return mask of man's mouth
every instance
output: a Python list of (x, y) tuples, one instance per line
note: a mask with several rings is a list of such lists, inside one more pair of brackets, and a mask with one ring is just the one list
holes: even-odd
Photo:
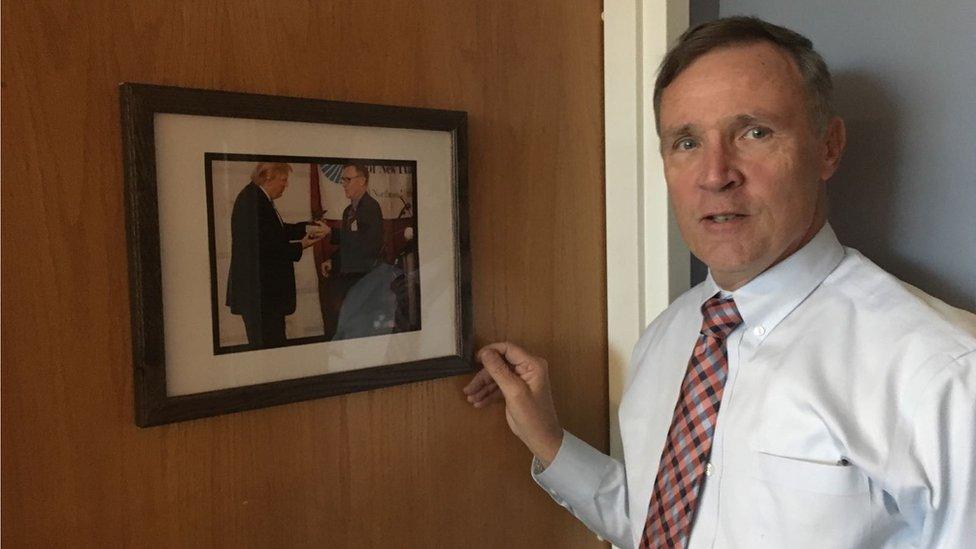
[(722, 213), (720, 214), (716, 214), (705, 216), (703, 220), (712, 222), (720, 224), (725, 223), (746, 217), (747, 216), (743, 214), (731, 213)]

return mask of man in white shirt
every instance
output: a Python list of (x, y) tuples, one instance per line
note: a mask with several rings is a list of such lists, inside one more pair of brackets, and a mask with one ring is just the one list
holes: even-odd
[[(668, 189), (681, 232), (691, 251), (710, 268), (707, 280), (681, 296), (646, 329), (634, 351), (628, 383), (619, 411), (624, 463), (600, 453), (561, 428), (552, 403), (546, 362), (511, 343), (489, 344), (477, 354), (485, 367), (464, 390), (476, 408), (504, 398), (509, 426), (534, 454), (533, 475), (537, 482), (596, 533), (622, 547), (841, 547), (845, 548), (966, 547), (976, 541), (976, 319), (898, 281), (852, 249), (840, 245), (826, 220), (826, 182), (837, 168), (845, 143), (844, 122), (833, 113), (829, 72), (807, 38), (754, 18), (727, 18), (686, 31), (663, 62), (655, 89), (655, 109)], [(708, 339), (704, 305), (719, 302), (731, 307), (736, 319), (708, 351), (699, 347)], [(697, 396), (693, 368), (711, 360), (710, 383)], [(679, 419), (690, 416), (695, 436), (682, 438)], [(713, 412), (698, 399), (705, 394), (716, 398)]]

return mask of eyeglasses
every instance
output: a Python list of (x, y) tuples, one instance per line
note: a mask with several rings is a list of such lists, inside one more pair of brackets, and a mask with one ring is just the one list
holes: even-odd
[(357, 176), (349, 177), (345, 177), (347, 176), (340, 177), (340, 180), (341, 184), (347, 184), (351, 182), (353, 180), (358, 178), (362, 178), (365, 176), (359, 175), (355, 175)]

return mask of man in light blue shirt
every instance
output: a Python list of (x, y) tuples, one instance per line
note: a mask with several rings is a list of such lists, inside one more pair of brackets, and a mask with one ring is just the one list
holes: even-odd
[(743, 322), (725, 339), (728, 372), (688, 535), (677, 541), (679, 547), (841, 547), (845, 548), (964, 547), (976, 541), (976, 316), (953, 308), (893, 278), (856, 251), (840, 245), (826, 220), (826, 183), (838, 166), (845, 144), (844, 122), (834, 114), (829, 71), (808, 40), (796, 33), (753, 18), (727, 18), (686, 31), (661, 65), (653, 99), (669, 195), (683, 236), (692, 252), (710, 268), (707, 280), (681, 296), (649, 325), (635, 348), (619, 415), (625, 460), (615, 461), (561, 429), (552, 403), (546, 362), (511, 343), (488, 344), (478, 355), (485, 367), (464, 390), (476, 408), (504, 398), (509, 425), (535, 456), (532, 472), (538, 483), (596, 533), (622, 547), (665, 546), (645, 534), (648, 508), (686, 367), (702, 323), (701, 305), (715, 295), (733, 298)]

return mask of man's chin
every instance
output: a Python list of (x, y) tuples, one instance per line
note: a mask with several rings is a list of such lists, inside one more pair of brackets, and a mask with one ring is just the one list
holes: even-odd
[(724, 247), (724, 249), (714, 250), (709, 253), (695, 253), (696, 257), (707, 266), (717, 282), (721, 280), (736, 281), (738, 286), (754, 277), (763, 270), (759, 265), (763, 263), (761, 258), (743, 251), (737, 252)]

